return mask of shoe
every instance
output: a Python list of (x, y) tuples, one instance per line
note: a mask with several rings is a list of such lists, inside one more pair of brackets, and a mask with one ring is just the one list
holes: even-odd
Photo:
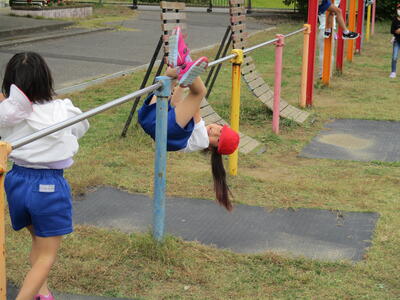
[(391, 72), (389, 76), (391, 78), (396, 78), (396, 72)]
[(168, 63), (170, 67), (174, 68), (182, 65), (188, 62), (187, 60), (189, 55), (189, 57), (190, 61), (191, 61), (189, 54), (190, 51), (188, 47), (186, 46), (185, 41), (183, 37), (181, 28), (178, 25), (172, 32), (169, 38), (169, 48)]
[(342, 38), (345, 39), (356, 39), (360, 36), (359, 33), (349, 31), (347, 34), (345, 33), (342, 34)]
[(193, 81), (196, 78), (202, 73), (205, 71), (208, 65), (208, 61), (207, 57), (201, 57), (194, 62), (190, 62), (183, 65), (179, 70), (178, 78), (179, 82), (180, 87), (186, 87), (190, 85)]
[(332, 36), (332, 31), (324, 31), (324, 35), (323, 35), (325, 39), (328, 38), (330, 38), (331, 34)]
[(55, 299), (51, 293), (48, 293), (50, 294), (46, 296), (38, 294), (33, 298), (36, 300), (55, 300)]

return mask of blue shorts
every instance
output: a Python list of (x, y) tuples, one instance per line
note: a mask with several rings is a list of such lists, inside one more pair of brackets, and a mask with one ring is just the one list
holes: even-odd
[(5, 187), (12, 225), (14, 230), (19, 230), (32, 224), (36, 235), (42, 237), (58, 236), (67, 234), (73, 232), (72, 217), (72, 199), (69, 185), (63, 176), (63, 170), (47, 169), (32, 169), (14, 165), (12, 170), (7, 173), (5, 180)]
[[(167, 147), (167, 151), (177, 151), (185, 148), (194, 128), (194, 122), (193, 118), (183, 129), (176, 121), (175, 114), (175, 108), (171, 106), (169, 101), (168, 106), (168, 112)], [(149, 105), (149, 103), (154, 95), (152, 94), (146, 98), (143, 105), (140, 109), (138, 113), (138, 120), (140, 124), (144, 131), (148, 134), (155, 140), (156, 124), (156, 103)]]
[(331, 5), (331, 1), (329, 0), (323, 0), (321, 4), (318, 7), (318, 14), (322, 14), (326, 12), (327, 10)]

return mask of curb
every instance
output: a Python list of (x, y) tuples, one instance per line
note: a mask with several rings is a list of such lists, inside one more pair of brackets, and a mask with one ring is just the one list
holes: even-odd
[(80, 35), (92, 33), (106, 31), (114, 29), (112, 28), (101, 28), (97, 29), (93, 29), (85, 30), (78, 32), (68, 32), (64, 34), (58, 34), (48, 35), (40, 37), (34, 37), (16, 40), (11, 40), (3, 42), (0, 42), (0, 47), (15, 46), (20, 44), (29, 43), (46, 40), (62, 38), (67, 37)]
[(74, 24), (74, 22), (61, 22), (63, 23), (53, 24), (44, 25), (33, 27), (24, 27), (8, 30), (0, 30), (0, 38), (8, 37), (12, 37), (18, 35), (26, 34), (37, 33), (37, 31), (44, 31), (55, 30), (70, 26)]

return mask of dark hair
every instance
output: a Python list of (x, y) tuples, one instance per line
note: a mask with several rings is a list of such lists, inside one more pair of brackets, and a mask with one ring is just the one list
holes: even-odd
[(53, 79), (50, 70), (42, 57), (38, 54), (34, 52), (22, 52), (14, 55), (8, 63), (6, 67), (2, 87), (2, 91), (7, 98), (10, 92), (10, 88), (12, 84), (17, 85), (33, 103), (43, 103), (49, 101), (51, 101), (54, 94), (53, 83)]
[(233, 207), (231, 202), (229, 198), (230, 191), (226, 181), (226, 174), (225, 169), (223, 164), (222, 155), (218, 153), (218, 149), (213, 146), (210, 147), (211, 153), (211, 162), (212, 170), (214, 185), (214, 189), (216, 193), (216, 198), (219, 204), (225, 207), (228, 211), (232, 211)]

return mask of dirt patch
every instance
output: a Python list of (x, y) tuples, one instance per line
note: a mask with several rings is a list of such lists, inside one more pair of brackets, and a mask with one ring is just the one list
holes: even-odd
[(361, 138), (348, 134), (329, 134), (331, 135), (326, 135), (319, 138), (318, 139), (319, 142), (336, 146), (344, 148), (351, 150), (358, 150), (367, 148), (373, 145), (374, 142), (371, 140)]

